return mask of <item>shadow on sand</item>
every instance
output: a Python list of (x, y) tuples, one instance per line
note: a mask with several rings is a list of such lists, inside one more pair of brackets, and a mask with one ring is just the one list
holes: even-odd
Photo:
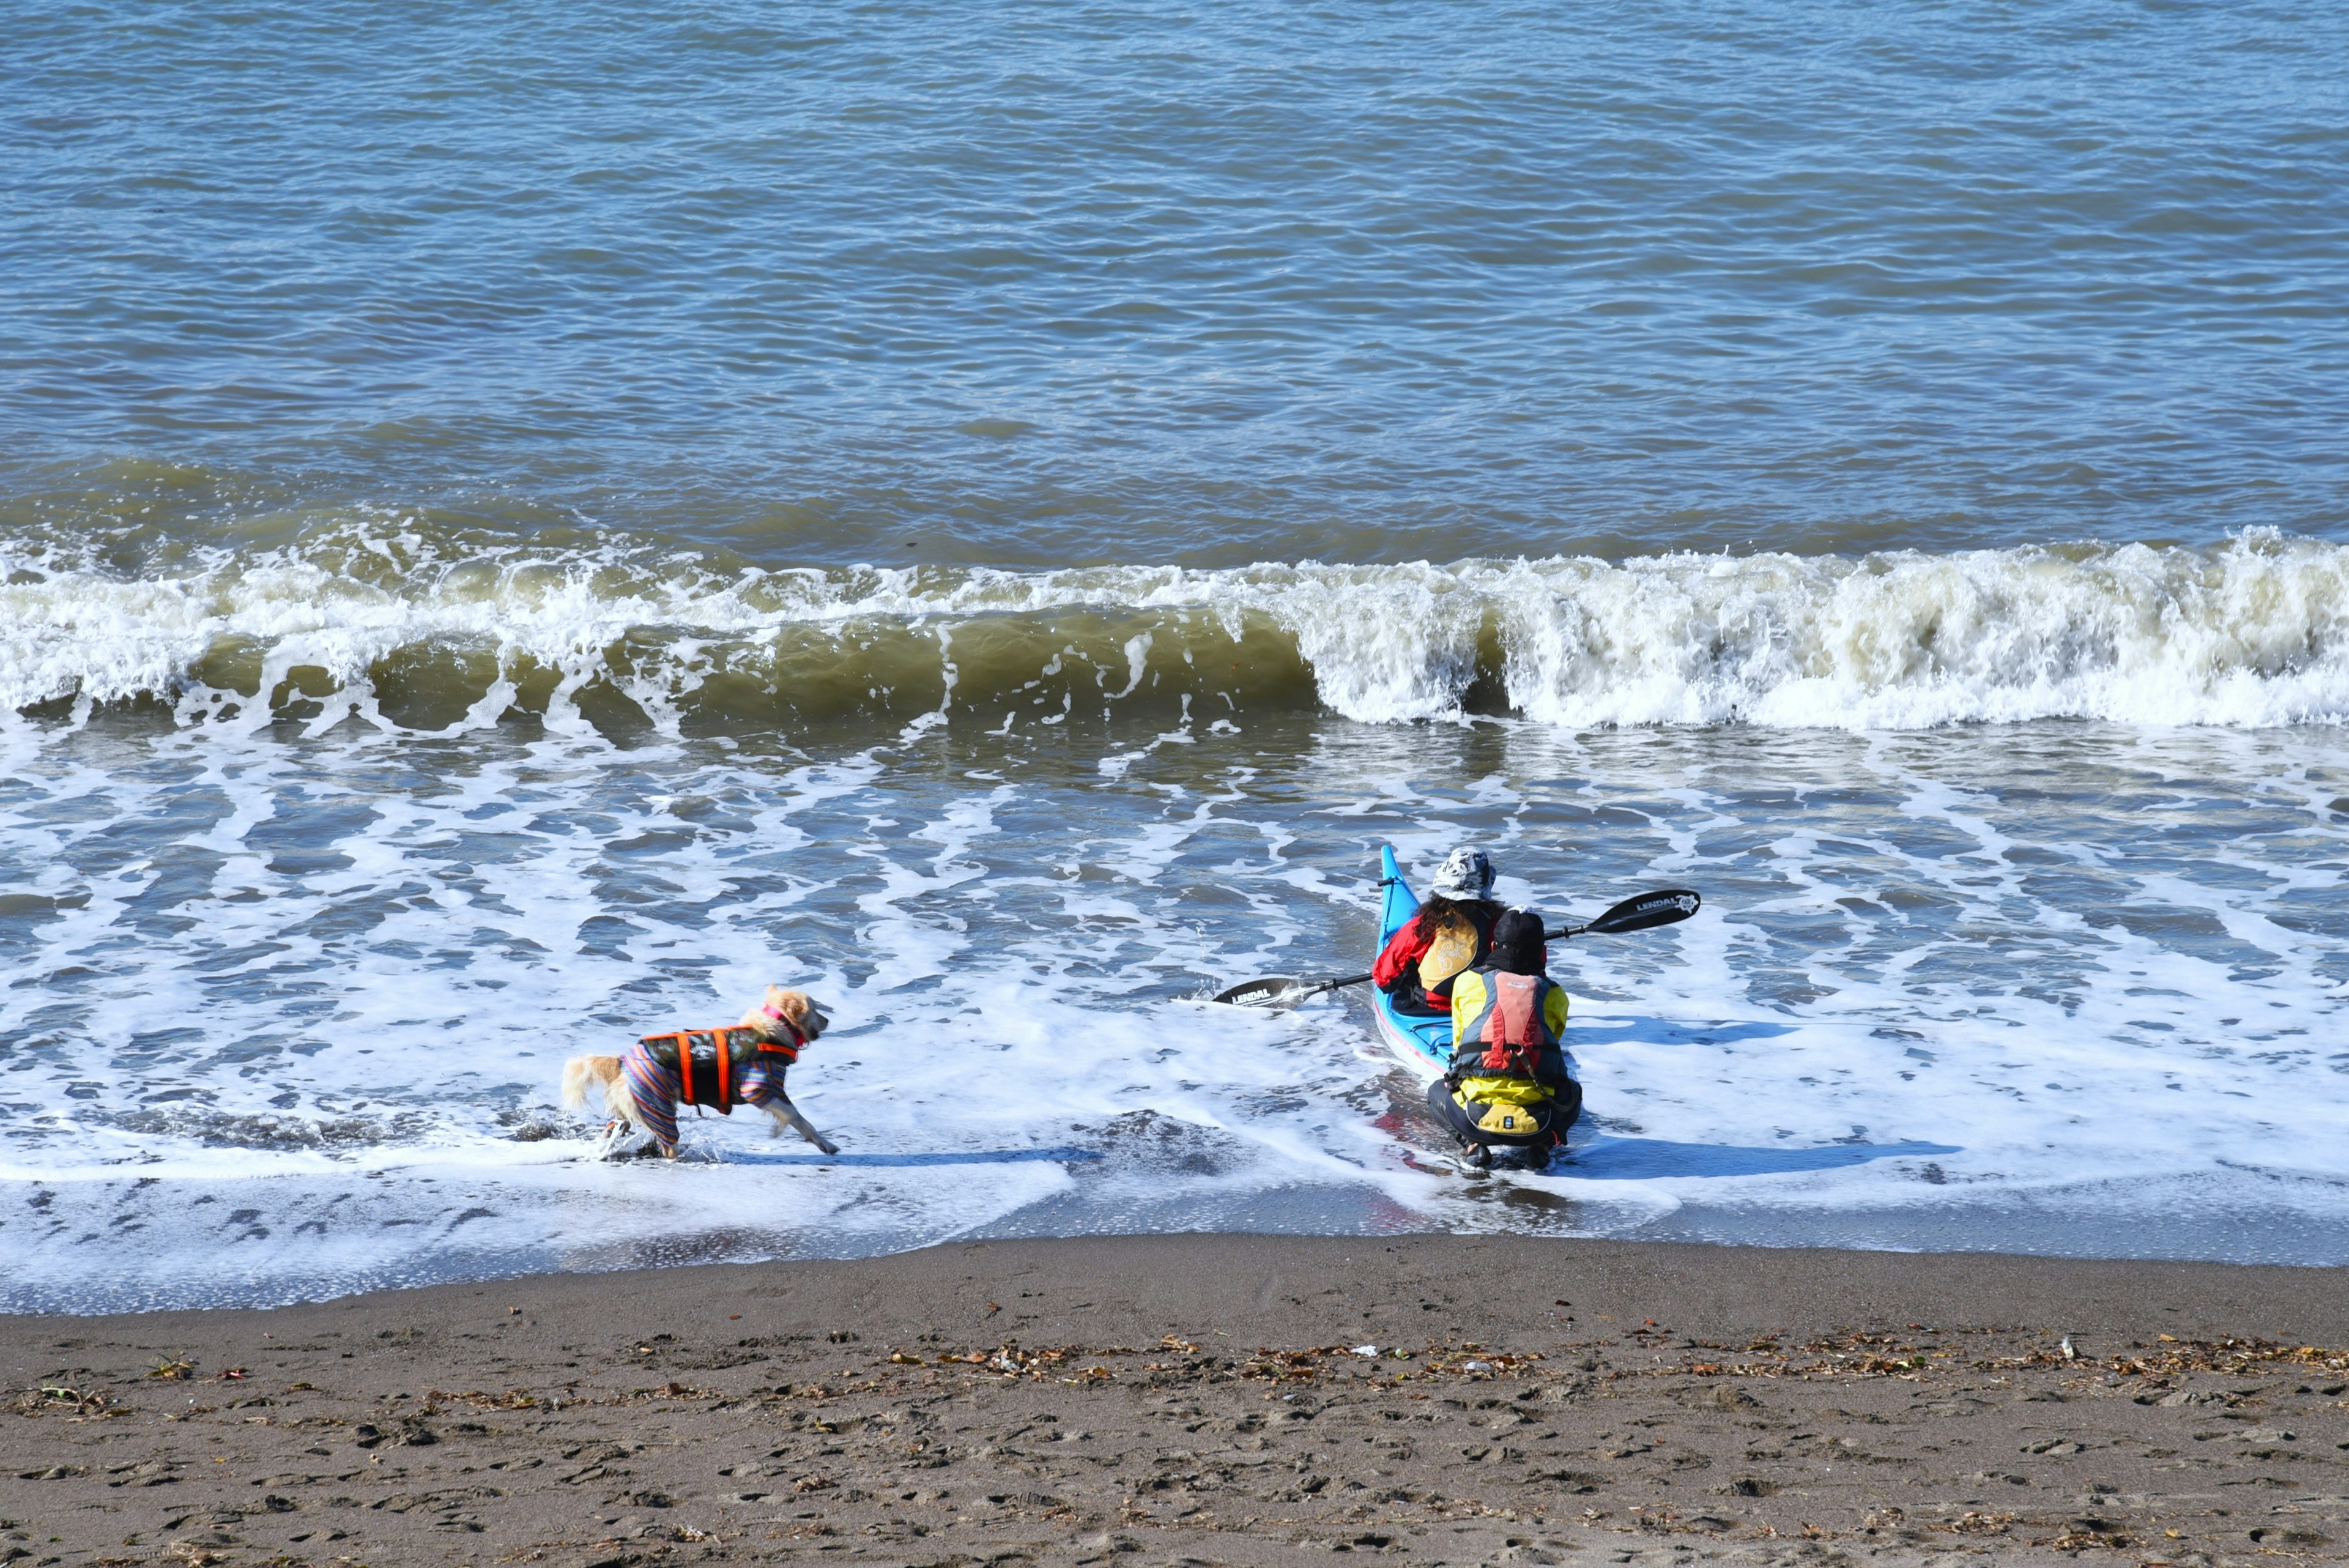
[(1596, 1134), (1584, 1142), (1578, 1135), (1566, 1159), (1552, 1164), (1551, 1173), (1582, 1179), (1634, 1180), (1677, 1177), (1724, 1178), (1837, 1169), (1889, 1158), (1940, 1156), (1959, 1153), (1958, 1147), (1915, 1141), (1889, 1144), (1835, 1144), (1805, 1147), (1718, 1146)]
[[(1957, 1147), (1919, 1141), (1882, 1144), (1843, 1142), (1814, 1147), (1750, 1147), (1699, 1144), (1615, 1136), (1578, 1127), (1567, 1158), (1551, 1166), (1555, 1175), (1594, 1180), (1637, 1180), (1679, 1177), (1723, 1178), (1780, 1174), (1843, 1168), (1885, 1158), (1944, 1156), (1961, 1152)], [(1725, 1046), (1777, 1039), (1798, 1032), (1797, 1026), (1759, 1020), (1683, 1021), (1630, 1014), (1578, 1015), (1569, 1031), (1568, 1048), (1629, 1042), (1670, 1046)]]
[(1102, 1151), (1074, 1147), (1014, 1149), (826, 1155), (816, 1153), (728, 1152), (725, 1163), (738, 1165), (802, 1166), (836, 1166), (849, 1168), (916, 1168), (989, 1164), (1092, 1162), (1104, 1158)]
[(1631, 1042), (1666, 1045), (1724, 1045), (1778, 1038), (1799, 1032), (1795, 1025), (1753, 1020), (1717, 1021), (1709, 1023), (1670, 1020), (1650, 1016), (1577, 1014), (1568, 1027), (1568, 1044), (1569, 1051), (1582, 1045)]

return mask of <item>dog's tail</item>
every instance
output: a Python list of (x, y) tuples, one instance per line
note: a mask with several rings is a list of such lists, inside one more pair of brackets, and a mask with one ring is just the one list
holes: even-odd
[(580, 1109), (586, 1106), (588, 1085), (593, 1082), (604, 1087), (608, 1104), (610, 1086), (619, 1076), (622, 1060), (616, 1056), (580, 1056), (569, 1059), (564, 1064), (562, 1082), (562, 1102), (566, 1108)]

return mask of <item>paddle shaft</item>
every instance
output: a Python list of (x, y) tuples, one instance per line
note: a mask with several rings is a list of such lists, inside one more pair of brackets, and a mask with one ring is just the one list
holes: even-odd
[[(1371, 981), (1374, 978), (1371, 973), (1365, 972), (1355, 976), (1335, 979), (1320, 982), (1303, 994), (1308, 995), (1346, 988)], [(1568, 928), (1545, 933), (1545, 941), (1567, 939), (1586, 931), (1589, 929), (1586, 926)]]
[[(1645, 895), (1619, 903), (1587, 924), (1544, 932), (1544, 941), (1565, 940), (1586, 933), (1623, 934), (1683, 919), (1693, 914), (1702, 903), (1697, 894), (1685, 890), (1667, 890)], [(1368, 982), (1374, 975), (1367, 973), (1299, 985), (1274, 977), (1249, 982), (1215, 999), (1251, 1005), (1289, 1006), (1309, 997)], [(1269, 991), (1273, 986), (1286, 986), (1279, 992)], [(1257, 992), (1243, 999), (1240, 992)]]

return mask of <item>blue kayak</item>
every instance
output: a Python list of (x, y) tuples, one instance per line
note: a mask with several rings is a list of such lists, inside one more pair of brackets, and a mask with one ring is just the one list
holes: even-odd
[[(1373, 989), (1371, 1001), (1381, 1040), (1391, 1052), (1424, 1081), (1442, 1076), (1449, 1065), (1452, 1045), (1452, 1020), (1448, 1014), (1432, 1016), (1397, 1012), (1387, 995)], [(1381, 951), (1392, 934), (1416, 915), (1421, 902), (1405, 882), (1391, 845), (1381, 849), (1382, 910), (1379, 948)]]

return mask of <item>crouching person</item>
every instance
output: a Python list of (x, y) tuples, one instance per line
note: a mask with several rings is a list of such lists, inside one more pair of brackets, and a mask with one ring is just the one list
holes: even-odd
[(1442, 1123), (1468, 1148), (1471, 1164), (1488, 1167), (1495, 1148), (1523, 1149), (1532, 1168), (1543, 1168), (1580, 1114), (1582, 1094), (1561, 1043), (1569, 1006), (1565, 992), (1546, 977), (1546, 934), (1537, 914), (1511, 909), (1495, 924), (1491, 951), (1485, 961), (1459, 975), (1453, 986), (1454, 1049), (1449, 1073), (1430, 1086), (1429, 1100)]

